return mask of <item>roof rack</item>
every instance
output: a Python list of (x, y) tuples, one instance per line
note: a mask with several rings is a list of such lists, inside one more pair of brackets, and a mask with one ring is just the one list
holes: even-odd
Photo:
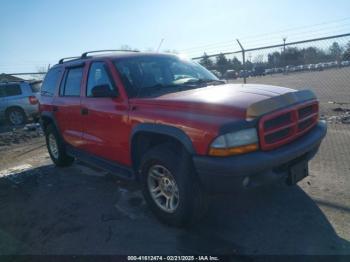
[(60, 59), (58, 63), (61, 64), (64, 62), (66, 61), (64, 60), (69, 60), (81, 58), (77, 56), (75, 57), (67, 57)]
[(127, 50), (117, 49), (115, 50), (99, 50), (84, 52), (81, 56), (81, 58), (87, 58), (88, 54), (92, 53), (105, 52), (140, 52), (136, 50)]
[(27, 80), (0, 80), (0, 84), (6, 84), (17, 83), (30, 82)]

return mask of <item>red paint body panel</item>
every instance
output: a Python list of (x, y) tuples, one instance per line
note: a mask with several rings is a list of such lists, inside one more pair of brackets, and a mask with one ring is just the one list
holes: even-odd
[(54, 112), (57, 123), (61, 134), (65, 141), (73, 146), (81, 149), (84, 143), (82, 136), (83, 134), (83, 122), (81, 121), (80, 108), (81, 110), (80, 103), (81, 99), (78, 97), (65, 97), (64, 99), (56, 98), (53, 100), (54, 104), (57, 108), (57, 112)]

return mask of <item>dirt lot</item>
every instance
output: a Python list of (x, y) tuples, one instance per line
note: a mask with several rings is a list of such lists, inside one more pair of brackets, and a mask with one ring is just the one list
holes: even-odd
[(270, 76), (249, 79), (249, 83), (256, 82), (296, 87), (311, 87), (320, 98), (323, 116), (329, 123), (329, 132), (317, 156), (310, 164), (310, 176), (293, 188), (280, 185), (247, 192), (239, 195), (221, 196), (211, 199), (208, 217), (192, 228), (181, 230), (167, 227), (159, 223), (147, 208), (137, 186), (123, 183), (109, 174), (78, 162), (67, 168), (55, 168), (49, 159), (41, 132), (33, 127), (33, 131), (20, 129), (14, 131), (6, 127), (2, 127), (0, 138), (0, 254), (197, 254), (334, 254), (350, 254), (350, 125), (340, 121), (348, 116), (346, 109), (350, 109), (350, 69), (341, 69), (322, 72)]

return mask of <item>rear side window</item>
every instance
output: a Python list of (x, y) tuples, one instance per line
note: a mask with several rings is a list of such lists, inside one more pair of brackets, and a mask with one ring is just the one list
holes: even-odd
[(23, 94), (22, 93), (22, 89), (21, 91), (20, 85), (14, 84), (10, 84), (12, 85), (5, 85), (4, 88), (4, 95), (7, 96), (15, 96)]
[(61, 68), (53, 68), (55, 69), (51, 69), (47, 74), (42, 85), (41, 91), (41, 95), (46, 96), (53, 96), (55, 92), (55, 90), (58, 84), (62, 70)]
[(79, 67), (75, 68), (71, 68), (66, 72), (65, 77), (63, 84), (62, 86), (61, 84), (60, 95), (63, 96), (80, 96), (80, 92), (81, 84), (83, 73), (83, 67)]

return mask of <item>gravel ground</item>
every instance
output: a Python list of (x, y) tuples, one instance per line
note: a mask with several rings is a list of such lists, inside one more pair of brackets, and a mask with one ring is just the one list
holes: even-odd
[[(238, 195), (220, 196), (211, 199), (208, 216), (201, 222), (189, 229), (175, 229), (160, 224), (147, 208), (137, 185), (125, 183), (105, 172), (78, 162), (67, 168), (57, 168), (53, 166), (47, 153), (42, 134), (39, 129), (27, 130), (20, 128), (14, 131), (6, 127), (0, 128), (0, 254), (213, 254), (350, 254), (350, 146), (350, 124), (340, 123), (349, 108), (350, 95), (348, 83), (350, 78), (343, 79), (341, 70), (328, 71), (285, 76), (280, 75), (251, 79), (248, 81), (282, 85), (291, 87), (310, 86), (319, 95), (323, 117), (329, 122), (329, 130), (317, 156), (310, 162), (310, 176), (294, 187), (278, 185), (242, 193)], [(342, 77), (328, 79), (336, 73)]]

